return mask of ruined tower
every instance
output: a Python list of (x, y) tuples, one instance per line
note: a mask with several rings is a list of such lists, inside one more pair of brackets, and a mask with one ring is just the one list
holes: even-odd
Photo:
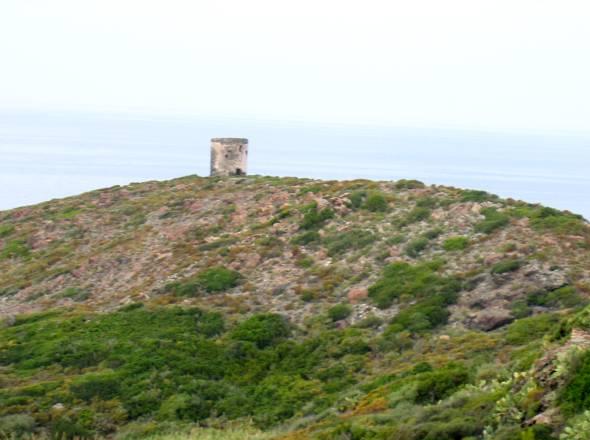
[(213, 138), (211, 141), (211, 176), (233, 176), (246, 175), (247, 171), (248, 143), (248, 139), (238, 138)]

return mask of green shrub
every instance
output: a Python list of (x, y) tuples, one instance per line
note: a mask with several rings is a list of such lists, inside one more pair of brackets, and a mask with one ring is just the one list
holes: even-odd
[(395, 183), (395, 187), (398, 189), (420, 189), (425, 187), (425, 184), (417, 180), (413, 180), (401, 179)]
[(225, 331), (225, 322), (222, 314), (217, 312), (212, 312), (201, 315), (196, 324), (196, 330), (197, 334), (201, 334), (207, 337), (213, 337), (217, 336), (221, 334)]
[(292, 241), (293, 244), (302, 245), (307, 245), (315, 242), (319, 242), (321, 239), (320, 234), (316, 231), (307, 231), (294, 237)]
[(328, 310), (328, 315), (333, 322), (342, 320), (348, 318), (352, 313), (352, 309), (349, 305), (345, 304), (339, 304), (334, 306)]
[(9, 236), (13, 234), (15, 230), (15, 228), (13, 225), (7, 224), (3, 224), (5, 225), (0, 225), (0, 238), (4, 238)]
[(499, 212), (493, 208), (487, 208), (482, 211), (485, 219), (479, 223), (475, 225), (475, 231), (482, 233), (489, 234), (508, 225), (510, 221), (510, 217), (507, 215)]
[(460, 251), (466, 249), (469, 245), (469, 238), (461, 236), (453, 237), (446, 240), (443, 244), (444, 250), (449, 251)]
[(528, 217), (531, 221), (531, 226), (538, 231), (551, 231), (558, 234), (567, 235), (578, 235), (587, 236), (590, 231), (586, 222), (582, 216), (565, 211), (561, 211), (551, 208), (534, 205), (525, 205), (514, 209), (514, 214), (519, 217)]
[(165, 291), (174, 293), (177, 296), (198, 296), (201, 292), (214, 293), (219, 293), (238, 286), (242, 278), (241, 273), (222, 267), (212, 267), (201, 272), (194, 277), (181, 282), (174, 282), (169, 284), (165, 287)]
[(308, 230), (317, 229), (321, 228), (326, 221), (333, 218), (335, 214), (333, 210), (328, 208), (323, 209), (319, 210), (316, 201), (303, 208), (303, 219), (300, 225), (300, 229), (304, 230)]
[(0, 260), (4, 259), (15, 258), (23, 258), (28, 257), (30, 253), (30, 249), (27, 243), (23, 240), (12, 240), (5, 244), (0, 254)]
[(450, 314), (447, 309), (447, 306), (455, 301), (456, 297), (452, 296), (446, 297), (440, 294), (421, 301), (402, 310), (392, 319), (391, 323), (386, 330), (387, 335), (404, 331), (408, 331), (412, 333), (421, 333), (430, 330), (447, 323)]
[(360, 250), (375, 242), (377, 239), (376, 235), (369, 231), (360, 229), (352, 229), (352, 230), (331, 235), (326, 237), (323, 241), (328, 250), (328, 255), (333, 256), (339, 255), (350, 250)]
[(581, 355), (574, 371), (572, 371), (567, 384), (561, 393), (560, 400), (567, 413), (573, 414), (590, 409), (590, 351), (587, 351)]
[(370, 192), (367, 197), (364, 204), (364, 208), (372, 212), (384, 212), (388, 209), (388, 205), (387, 201), (385, 197), (382, 193), (378, 192)]
[(88, 290), (76, 287), (68, 287), (61, 292), (57, 295), (62, 298), (68, 298), (73, 300), (79, 302), (85, 301), (90, 298), (91, 294)]
[(508, 259), (510, 260), (505, 260), (498, 263), (493, 266), (491, 270), (491, 274), (503, 274), (516, 271), (520, 269), (523, 265), (523, 262), (521, 260), (513, 259)]
[(436, 262), (425, 263), (416, 265), (411, 265), (407, 263), (399, 262), (388, 266), (384, 270), (382, 278), (369, 288), (369, 296), (376, 304), (379, 308), (387, 308), (397, 299), (403, 295), (408, 295), (412, 297), (420, 299), (425, 297), (439, 294), (450, 297), (454, 297), (461, 287), (459, 282), (455, 279), (442, 277), (435, 273), (440, 267), (440, 263)]
[(429, 242), (428, 238), (421, 237), (416, 239), (415, 239), (410, 242), (406, 245), (405, 252), (407, 255), (413, 258), (417, 258), (423, 250), (424, 251), (428, 246)]
[(590, 440), (590, 411), (585, 411), (584, 413), (576, 417), (568, 423), (560, 437), (560, 440)]
[(231, 338), (237, 341), (253, 342), (259, 348), (265, 348), (274, 345), (290, 335), (291, 331), (288, 322), (283, 316), (276, 314), (259, 314), (251, 317), (237, 325), (230, 333)]
[(473, 202), (482, 203), (488, 201), (494, 201), (498, 199), (498, 196), (489, 193), (485, 191), (475, 190), (462, 190), (461, 201), (464, 202)]
[(422, 221), (428, 220), (431, 215), (431, 210), (428, 208), (420, 207), (416, 207), (406, 215), (402, 223), (404, 225), (406, 225)]
[(580, 296), (575, 288), (571, 286), (566, 286), (555, 290), (547, 291), (539, 291), (531, 293), (527, 297), (527, 305), (531, 306), (552, 307), (576, 307), (581, 305), (585, 302)]
[(427, 239), (429, 240), (433, 240), (439, 237), (443, 232), (444, 231), (440, 228), (437, 228), (426, 231), (422, 236)]
[(454, 364), (450, 364), (445, 367), (437, 370), (420, 375), (418, 381), (416, 389), (416, 403), (425, 404), (433, 404), (442, 399), (449, 396), (459, 388), (467, 383), (469, 379), (469, 375), (467, 369), (462, 365)]
[(35, 432), (36, 422), (30, 415), (24, 414), (15, 414), (13, 415), (0, 416), (0, 438), (13, 439), (18, 439), (26, 437)]
[(559, 317), (551, 314), (543, 314), (535, 316), (517, 320), (508, 326), (506, 333), (506, 340), (509, 344), (518, 345), (522, 345), (541, 338), (555, 328), (559, 322)]
[(103, 373), (99, 374), (89, 374), (84, 376), (73, 383), (70, 387), (71, 393), (77, 398), (89, 402), (94, 398), (98, 398), (102, 400), (109, 400), (117, 397), (120, 391), (120, 378), (112, 373)]
[(367, 196), (367, 191), (353, 191), (349, 197), (351, 207), (356, 210), (361, 208)]

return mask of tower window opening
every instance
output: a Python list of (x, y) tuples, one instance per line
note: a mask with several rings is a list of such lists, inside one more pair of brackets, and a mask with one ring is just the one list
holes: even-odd
[(238, 176), (243, 175), (243, 172), (241, 168), (237, 168), (235, 174)]

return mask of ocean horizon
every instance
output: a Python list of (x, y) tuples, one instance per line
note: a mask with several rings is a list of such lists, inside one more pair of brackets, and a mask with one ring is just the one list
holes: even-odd
[(91, 190), (134, 182), (169, 179), (194, 174), (205, 176), (209, 174), (209, 144), (212, 137), (246, 137), (250, 143), (249, 174), (345, 180), (361, 178), (379, 180), (418, 179), (426, 183), (484, 190), (494, 194), (571, 211), (590, 218), (590, 178), (585, 165), (590, 162), (590, 135), (483, 132), (453, 129), (401, 128), (397, 127), (234, 120), (209, 120), (197, 118), (173, 118), (107, 114), (18, 112), (0, 112), (0, 209), (5, 210), (77, 194)]

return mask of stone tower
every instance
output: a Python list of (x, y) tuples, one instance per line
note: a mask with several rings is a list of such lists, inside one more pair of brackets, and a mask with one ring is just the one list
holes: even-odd
[(238, 138), (215, 138), (211, 140), (211, 176), (233, 176), (246, 175), (247, 171), (248, 143), (248, 139)]

